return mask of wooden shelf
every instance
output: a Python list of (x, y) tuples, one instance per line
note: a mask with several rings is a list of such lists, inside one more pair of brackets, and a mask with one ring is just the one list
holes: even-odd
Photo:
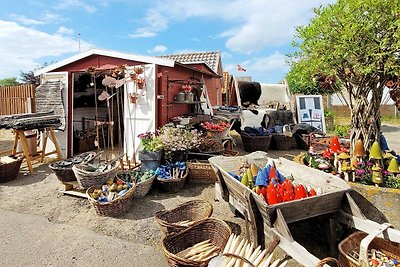
[(184, 102), (173, 101), (172, 103), (177, 104), (195, 104), (206, 103), (203, 101), (198, 101)]

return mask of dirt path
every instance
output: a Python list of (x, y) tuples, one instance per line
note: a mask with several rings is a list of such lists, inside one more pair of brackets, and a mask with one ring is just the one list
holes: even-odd
[[(242, 218), (235, 217), (227, 203), (215, 201), (215, 190), (213, 185), (198, 185), (188, 184), (176, 194), (170, 194), (162, 193), (155, 189), (147, 197), (135, 201), (131, 210), (119, 218), (113, 218), (97, 216), (87, 200), (63, 195), (58, 192), (60, 184), (46, 163), (35, 168), (35, 175), (27, 175), (26, 168), (21, 171), (17, 179), (5, 184), (0, 184), (0, 231), (2, 235), (0, 246), (0, 266), (63, 266), (94, 266), (100, 264), (142, 266), (167, 266), (160, 243), (162, 235), (157, 224), (154, 219), (154, 214), (160, 210), (173, 208), (179, 204), (194, 199), (204, 199), (213, 204), (214, 210), (213, 217), (222, 219), (229, 223), (235, 232), (244, 234), (244, 222)], [(383, 126), (382, 129), (388, 141), (389, 147), (400, 152), (400, 126)], [(9, 149), (12, 144), (12, 135), (0, 130), (0, 150)], [(270, 151), (269, 155), (274, 158), (287, 153), (296, 155), (300, 150), (296, 151)], [(297, 266), (293, 261), (289, 266)]]

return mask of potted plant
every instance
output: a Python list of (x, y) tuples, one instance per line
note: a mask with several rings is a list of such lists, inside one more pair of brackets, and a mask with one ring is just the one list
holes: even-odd
[(165, 152), (167, 160), (174, 162), (179, 161), (185, 161), (186, 151), (196, 148), (201, 144), (201, 133), (196, 130), (190, 130), (183, 128), (167, 127), (165, 126), (160, 129), (159, 137), (163, 145)]
[(161, 162), (163, 151), (163, 144), (160, 139), (158, 135), (158, 131), (154, 132), (146, 132), (138, 135), (138, 137), (141, 141), (141, 145), (142, 149), (139, 152), (139, 159), (141, 162), (141, 168), (142, 172), (143, 172), (149, 169), (155, 170), (159, 166)]

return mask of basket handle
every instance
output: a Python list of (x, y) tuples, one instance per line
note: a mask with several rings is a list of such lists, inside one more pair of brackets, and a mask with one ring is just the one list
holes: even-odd
[(383, 223), (381, 227), (370, 233), (363, 239), (362, 240), (360, 244), (359, 260), (360, 266), (369, 266), (368, 259), (368, 247), (372, 240), (380, 234), (385, 231), (390, 227), (393, 228), (393, 225), (388, 223)]
[(331, 257), (327, 257), (321, 260), (317, 263), (316, 267), (320, 267), (324, 266), (324, 264), (331, 262), (335, 263), (337, 267), (343, 267), (343, 265), (335, 258)]

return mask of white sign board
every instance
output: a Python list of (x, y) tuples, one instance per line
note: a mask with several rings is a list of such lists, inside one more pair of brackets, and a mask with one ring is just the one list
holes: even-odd
[(307, 95), (303, 96), (297, 96), (296, 99), (297, 108), (298, 122), (301, 123), (305, 123), (310, 125), (324, 132), (326, 132), (323, 104), (321, 95)]
[[(138, 155), (140, 140), (137, 136), (142, 133), (150, 131), (155, 132), (156, 105), (155, 88), (155, 64), (142, 65), (144, 72), (138, 76), (145, 79), (145, 85), (143, 89), (139, 89), (137, 85), (133, 80), (127, 79), (124, 88), (124, 133), (125, 139), (124, 148), (124, 152), (130, 159), (135, 155), (137, 161)], [(134, 67), (127, 67), (128, 77), (130, 73), (133, 73)], [(133, 95), (137, 97), (136, 101), (132, 100)]]

